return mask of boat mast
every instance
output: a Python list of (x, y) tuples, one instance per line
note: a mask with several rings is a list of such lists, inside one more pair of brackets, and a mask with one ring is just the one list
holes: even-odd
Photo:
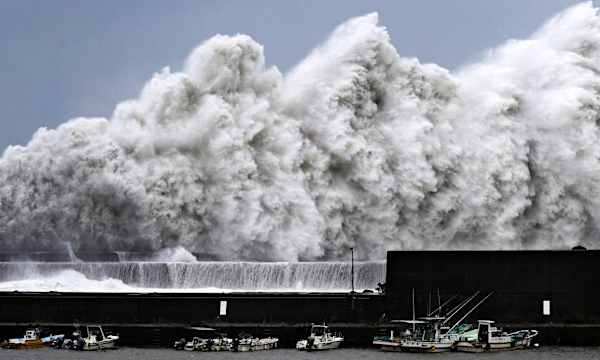
[(428, 290), (428, 302), (427, 313), (430, 313), (431, 311), (431, 290)]
[(448, 330), (446, 333), (449, 333), (458, 325), (471, 313), (479, 306), (490, 297), (493, 293), (493, 291), (492, 291), (485, 297), (480, 301), (471, 309)]
[(416, 289), (412, 288), (412, 313), (413, 337), (416, 330), (415, 315), (415, 290)]
[(455, 315), (465, 306), (476, 297), (477, 297), (480, 292), (481, 291), (477, 291), (477, 292), (465, 300), (453, 309), (451, 310), (449, 315), (444, 321), (442, 324), (443, 325), (445, 324)]
[[(457, 295), (454, 295), (452, 296), (446, 300), (434, 310), (430, 313), (429, 312), (428, 316), (432, 316), (437, 313), (440, 312), (443, 308), (444, 307), (457, 297)], [(439, 298), (439, 295), (438, 293), (438, 297)], [(438, 301), (440, 300), (438, 299)]]

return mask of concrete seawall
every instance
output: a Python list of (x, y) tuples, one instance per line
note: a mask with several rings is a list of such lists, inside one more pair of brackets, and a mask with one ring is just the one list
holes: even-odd
[[(326, 322), (335, 329), (343, 332), (349, 344), (361, 346), (368, 345), (377, 330), (379, 322), (384, 313), (383, 295), (373, 294), (305, 293), (240, 293), (218, 294), (158, 293), (135, 294), (111, 293), (30, 293), (6, 292), (0, 294), (0, 338), (19, 336), (26, 327), (38, 326), (58, 331), (72, 331), (74, 324), (98, 323), (122, 335), (122, 344), (137, 345), (170, 345), (174, 340), (186, 335), (186, 328), (192, 326), (208, 326), (233, 335), (243, 331), (259, 335), (271, 335), (280, 337), (283, 346), (290, 346), (305, 334), (311, 324)], [(226, 301), (225, 315), (220, 314), (221, 301)]]

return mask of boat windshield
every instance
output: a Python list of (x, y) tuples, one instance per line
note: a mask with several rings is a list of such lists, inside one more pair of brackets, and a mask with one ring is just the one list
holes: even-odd
[(89, 326), (88, 331), (89, 336), (93, 336), (92, 335), (96, 337), (96, 340), (101, 340), (103, 339), (103, 335), (101, 330), (100, 327), (90, 327)]
[(316, 336), (321, 336), (325, 334), (326, 330), (326, 328), (322, 326), (313, 326), (311, 332), (313, 334)]

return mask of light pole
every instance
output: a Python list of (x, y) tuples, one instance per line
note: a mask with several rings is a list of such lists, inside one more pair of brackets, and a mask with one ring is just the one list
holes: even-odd
[(351, 292), (354, 293), (354, 264), (353, 247), (350, 248), (351, 252)]

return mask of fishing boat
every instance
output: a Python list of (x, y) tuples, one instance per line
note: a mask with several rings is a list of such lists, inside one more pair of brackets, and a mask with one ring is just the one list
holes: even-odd
[(111, 349), (115, 348), (116, 344), (119, 339), (119, 336), (113, 335), (105, 335), (102, 326), (98, 325), (86, 325), (86, 336), (81, 338), (81, 350), (88, 351)]
[(450, 320), (456, 316), (464, 307), (478, 297), (479, 292), (475, 293), (461, 302), (448, 312), (446, 316), (442, 316), (442, 308), (455, 298), (454, 296), (442, 304), (440, 300), (439, 291), (438, 292), (438, 308), (433, 311), (429, 311), (427, 316), (416, 319), (414, 292), (414, 288), (412, 291), (412, 312), (413, 316), (411, 320), (400, 320), (394, 322), (407, 324), (413, 327), (410, 329), (406, 329), (402, 336), (395, 338), (392, 331), (389, 338), (383, 338), (375, 339), (373, 343), (381, 347), (382, 351), (402, 351), (407, 352), (430, 353), (446, 352), (453, 350), (463, 331), (470, 330), (470, 326), (461, 325), (462, 321), (491, 295), (491, 293), (487, 295), (451, 326)]
[[(450, 319), (460, 312), (464, 307), (478, 296), (480, 292), (476, 292), (453, 309), (448, 317), (432, 316), (420, 318), (421, 321), (425, 321), (425, 325), (420, 327), (420, 331), (415, 330), (415, 324), (413, 321), (413, 336), (412, 336), (401, 341), (401, 350), (409, 352), (446, 352), (455, 349), (456, 345), (460, 338), (461, 332), (466, 328), (459, 328), (459, 326), (465, 318), (469, 315), (490, 297), (493, 293), (490, 293), (481, 300), (468, 311), (450, 327), (446, 327)], [(414, 299), (413, 301), (413, 310), (414, 308)]]
[(307, 339), (302, 340), (298, 341), (296, 345), (296, 349), (301, 350), (311, 351), (316, 350), (324, 350), (335, 349), (339, 347), (344, 340), (343, 336), (340, 334), (335, 334), (330, 331), (328, 326), (324, 324), (322, 325), (314, 325), (314, 323), (311, 327), (310, 334)]
[(470, 333), (463, 335), (456, 344), (456, 350), (463, 352), (484, 352), (503, 351), (521, 349), (527, 348), (531, 346), (531, 342), (534, 337), (538, 335), (538, 330), (522, 330), (510, 333), (506, 333), (500, 329), (493, 326), (494, 321), (488, 320), (479, 320), (477, 330)]
[(11, 338), (6, 342), (1, 345), (6, 348), (17, 349), (22, 349), (39, 348), (45, 346), (39, 336), (39, 329), (27, 329), (23, 338)]
[(400, 350), (405, 352), (434, 353), (451, 351), (455, 342), (452, 337), (442, 333), (441, 328), (442, 321), (446, 318), (441, 317), (439, 318), (424, 318), (421, 320), (407, 320), (405, 322), (413, 325), (413, 331), (409, 337), (401, 339), (400, 344)]
[(375, 336), (372, 342), (374, 346), (380, 347), (381, 350), (386, 351), (401, 351), (400, 345), (402, 339), (407, 337), (411, 335), (410, 331), (407, 330), (403, 331), (399, 327), (395, 327), (390, 329), (385, 329), (386, 334), (382, 334)]

